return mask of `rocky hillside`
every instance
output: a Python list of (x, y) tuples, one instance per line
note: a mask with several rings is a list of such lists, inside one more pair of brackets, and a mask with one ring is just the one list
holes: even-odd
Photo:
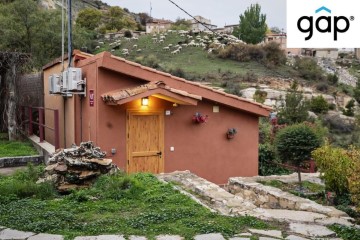
[[(99, 0), (72, 0), (72, 9), (75, 15), (82, 9), (86, 8), (105, 9), (109, 8), (109, 5)], [(55, 9), (60, 8), (62, 4), (62, 0), (40, 0), (40, 3), (44, 8), (49, 9)], [(66, 5), (67, 0), (64, 0), (64, 1)]]

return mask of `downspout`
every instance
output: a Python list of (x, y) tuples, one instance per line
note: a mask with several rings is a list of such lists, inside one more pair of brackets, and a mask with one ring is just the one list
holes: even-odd
[[(72, 65), (72, 11), (71, 0), (67, 0), (68, 10), (68, 67), (69, 69)], [(64, 96), (64, 136), (64, 148), (66, 148), (66, 104), (67, 96), (68, 95)]]

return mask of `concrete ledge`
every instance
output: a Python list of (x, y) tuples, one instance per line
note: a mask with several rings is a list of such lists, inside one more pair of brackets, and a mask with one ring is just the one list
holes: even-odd
[(51, 155), (55, 152), (55, 146), (45, 141), (41, 142), (39, 137), (35, 135), (33, 135), (28, 137), (29, 139), (40, 154), (44, 156), (44, 163), (47, 163), (50, 156)]
[(11, 167), (26, 166), (28, 162), (29, 163), (38, 164), (44, 163), (44, 156), (43, 156), (37, 155), (39, 156), (26, 156), (14, 157), (10, 157), (0, 158), (0, 168)]

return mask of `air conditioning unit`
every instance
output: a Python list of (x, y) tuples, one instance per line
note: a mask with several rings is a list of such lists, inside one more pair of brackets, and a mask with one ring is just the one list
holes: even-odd
[(63, 72), (63, 89), (69, 91), (81, 91), (83, 82), (82, 79), (82, 73), (81, 68), (68, 68), (67, 70)]
[(60, 76), (56, 74), (54, 74), (49, 76), (49, 93), (52, 94), (56, 94), (61, 92), (60, 85)]

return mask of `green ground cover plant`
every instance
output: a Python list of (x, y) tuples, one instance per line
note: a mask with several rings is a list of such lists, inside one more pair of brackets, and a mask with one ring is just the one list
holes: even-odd
[[(33, 184), (37, 175), (42, 172), (34, 169), (21, 172), (9, 177), (0, 177), (0, 225), (25, 231), (44, 232), (64, 235), (68, 239), (72, 239), (76, 236), (83, 235), (113, 234), (120, 233), (126, 235), (144, 235), (151, 239), (160, 234), (177, 234), (183, 236), (187, 239), (191, 239), (194, 235), (215, 232), (221, 233), (225, 236), (232, 236), (243, 231), (249, 227), (267, 229), (270, 225), (253, 217), (230, 217), (212, 213), (192, 200), (188, 197), (173, 189), (172, 185), (159, 182), (156, 177), (150, 174), (143, 174), (128, 175), (121, 173), (109, 176), (101, 176), (90, 189), (77, 190), (66, 196), (59, 196), (47, 186), (38, 183), (33, 189), (33, 193), (20, 194), (22, 188), (19, 182), (24, 182), (28, 184)], [(2, 192), (8, 188), (13, 189), (12, 191)]]
[(5, 157), (27, 156), (36, 155), (38, 154), (36, 150), (29, 141), (8, 141), (6, 137), (7, 135), (3, 133), (1, 133), (0, 138), (0, 158)]

